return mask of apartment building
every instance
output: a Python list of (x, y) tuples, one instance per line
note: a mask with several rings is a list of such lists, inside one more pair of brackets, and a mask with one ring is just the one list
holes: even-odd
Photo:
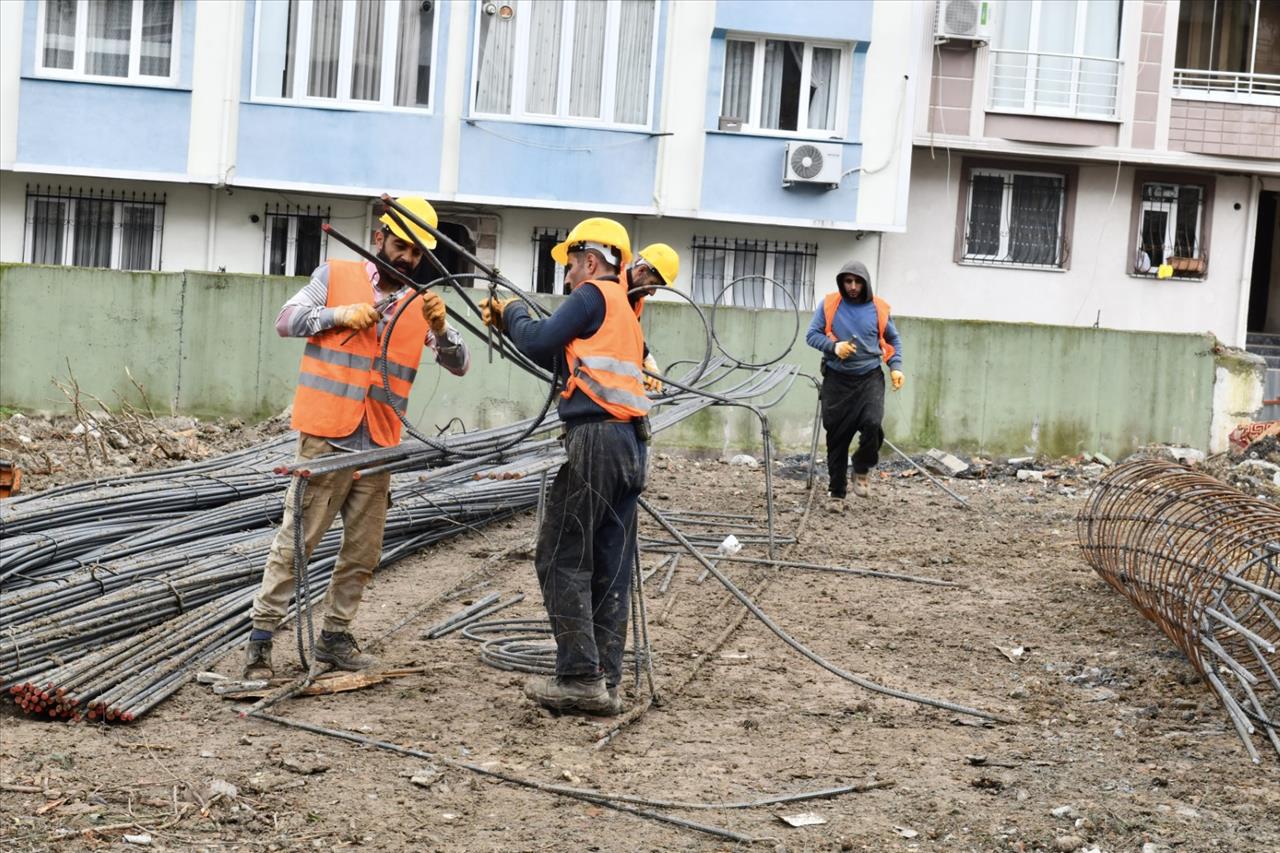
[(899, 312), (915, 315), (1169, 331), (1212, 332), (1225, 343), (1242, 347), (1249, 332), (1280, 332), (1280, 248), (1276, 213), (1280, 190), (1280, 4), (1269, 0), (942, 0), (914, 34), (922, 87), (914, 115), (910, 207), (906, 232), (884, 237), (880, 281)]
[[(881, 234), (905, 228), (916, 68), (929, 51), (918, 35), (933, 10), (919, 3), (637, 0), (25, 0), (0, 4), (0, 261), (144, 270), (200, 269), (305, 276), (321, 259), (351, 254), (320, 229), (324, 222), (360, 241), (372, 230), (380, 192), (425, 195), (438, 207), (443, 230), (531, 290), (556, 293), (563, 284), (548, 249), (585, 215), (614, 215), (630, 228), (634, 244), (668, 241), (683, 254), (679, 287), (704, 302), (808, 309), (850, 256), (876, 265)], [(468, 264), (445, 250), (441, 258), (454, 272), (469, 272)]]

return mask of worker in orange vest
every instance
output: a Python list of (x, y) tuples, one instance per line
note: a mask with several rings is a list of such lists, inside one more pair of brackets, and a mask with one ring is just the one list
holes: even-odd
[[(404, 412), (425, 346), (435, 351), (437, 363), (457, 376), (467, 373), (470, 357), (461, 335), (447, 324), (445, 302), (434, 290), (422, 294), (419, 308), (403, 311), (413, 291), (381, 278), (375, 264), (361, 260), (332, 260), (318, 266), (307, 285), (285, 304), (275, 324), (280, 336), (307, 338), (292, 408), (292, 426), (299, 431), (298, 460), (399, 444), (402, 424), (392, 406)], [(294, 483), (285, 497), (285, 514), (268, 556), (261, 587), (253, 603), (252, 626), (243, 673), (246, 679), (270, 678), (274, 672), (271, 658), (273, 630), (285, 619), (293, 591), (294, 527), (301, 522), (306, 558), (340, 512), (343, 520), (343, 540), (324, 601), (325, 613), (322, 631), (313, 649), (314, 660), (343, 670), (361, 670), (377, 664), (375, 658), (360, 652), (350, 629), (364, 590), (379, 562), (389, 497), (390, 474), (385, 472), (354, 479), (350, 470), (308, 477), (302, 520), (293, 516)], [(406, 275), (414, 274), (424, 253), (389, 215), (383, 215), (373, 241), (377, 257)], [(438, 216), (426, 199), (409, 197), (398, 201), (422, 220), (436, 225)], [(381, 336), (391, 319), (400, 315), (388, 347), (385, 365), (390, 394), (382, 386)], [(434, 247), (435, 237), (415, 225), (409, 226), (424, 245)]]
[(836, 275), (837, 291), (827, 295), (816, 309), (806, 335), (806, 343), (822, 353), (821, 413), (827, 437), (827, 459), (831, 500), (827, 508), (836, 513), (845, 507), (849, 448), (855, 433), (860, 437), (854, 457), (853, 493), (861, 497), (869, 497), (869, 472), (875, 467), (883, 440), (884, 378), (881, 363), (887, 364), (895, 393), (903, 386), (901, 341), (890, 315), (890, 305), (872, 293), (871, 278), (864, 264), (856, 260), (847, 262)]
[[(654, 243), (645, 247), (638, 252), (632, 265), (626, 270), (624, 278), (630, 299), (638, 318), (642, 316), (645, 299), (655, 293), (661, 287), (673, 286), (679, 272), (679, 255), (672, 247), (664, 243)], [(657, 374), (661, 372), (655, 358), (646, 346), (643, 367), (648, 373), (642, 378), (645, 389), (651, 393), (660, 393), (663, 389), (663, 381), (647, 374)]]
[(519, 350), (538, 364), (556, 371), (564, 386), (558, 408), (566, 457), (547, 495), (535, 555), (535, 567), (557, 648), (555, 676), (531, 678), (525, 685), (525, 695), (547, 708), (613, 716), (623, 710), (619, 694), (636, 542), (636, 508), (645, 481), (648, 401), (642, 382), (643, 333), (621, 276), (631, 260), (629, 235), (619, 222), (599, 217), (581, 221), (550, 254), (566, 268), (565, 279), (569, 296), (551, 316), (536, 321), (519, 301), (487, 299), (482, 302), (483, 322), (504, 332)]

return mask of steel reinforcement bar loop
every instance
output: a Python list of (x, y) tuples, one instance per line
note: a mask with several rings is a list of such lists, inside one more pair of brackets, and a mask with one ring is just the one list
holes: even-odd
[[(772, 278), (764, 275), (744, 275), (730, 282), (718, 291), (711, 304), (710, 319), (710, 333), (717, 349), (741, 368), (763, 368), (771, 366), (785, 358), (791, 351), (800, 335), (801, 329), (801, 322), (798, 302), (790, 291)], [(785, 349), (774, 358), (761, 362), (751, 362), (742, 360), (729, 353), (717, 336), (715, 324), (716, 312), (723, 294), (740, 283), (750, 279), (761, 279), (772, 284), (776, 291), (780, 290), (787, 296), (795, 321), (795, 328)]]
[(1012, 723), (1012, 719), (990, 712), (915, 694), (878, 684), (849, 672), (833, 664), (792, 637), (760, 609), (758, 605), (729, 579), (653, 507), (643, 498), (639, 498), (639, 505), (665, 530), (671, 535), (740, 602), (771, 631), (793, 649), (814, 663), (843, 679), (873, 692), (912, 702), (997, 722)]
[(449, 766), (518, 786), (556, 795), (589, 802), (743, 844), (753, 844), (757, 839), (730, 830), (632, 806), (620, 798), (596, 791), (542, 783), (478, 765), (372, 738), (349, 731), (329, 728), (264, 713), (254, 713), (252, 718), (325, 736)]
[(1214, 479), (1166, 461), (1135, 461), (1112, 468), (1097, 484), (1077, 519), (1077, 538), (1087, 564), (1161, 630), (1184, 653), (1222, 703), (1252, 761), (1261, 761), (1251, 739), (1259, 725), (1280, 755), (1280, 676), (1280, 624), (1276, 602), (1280, 600), (1280, 508), (1249, 496)]

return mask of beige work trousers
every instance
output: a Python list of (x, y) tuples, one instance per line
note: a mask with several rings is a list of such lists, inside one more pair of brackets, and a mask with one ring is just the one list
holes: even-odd
[[(364, 591), (380, 558), (389, 497), (390, 474), (386, 472), (354, 479), (351, 470), (310, 476), (303, 496), (302, 529), (307, 560), (339, 512), (342, 518), (343, 532), (340, 549), (324, 601), (323, 631), (347, 632), (354, 619)], [(296, 478), (286, 493), (283, 519), (268, 556), (260, 589), (253, 602), (252, 623), (254, 628), (273, 631), (286, 619), (294, 590), (293, 560), (294, 554), (294, 497), (297, 484)], [(301, 433), (298, 448), (299, 461), (335, 453), (335, 449), (323, 438)]]

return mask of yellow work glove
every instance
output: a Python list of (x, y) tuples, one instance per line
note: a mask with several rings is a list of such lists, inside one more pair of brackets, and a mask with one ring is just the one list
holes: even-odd
[(837, 358), (843, 360), (853, 355), (856, 350), (856, 346), (852, 342), (844, 341), (840, 341), (836, 343), (834, 352)]
[(338, 306), (334, 308), (334, 316), (336, 325), (346, 327), (358, 331), (366, 329), (374, 325), (378, 322), (380, 315), (378, 311), (372, 304), (365, 303)]
[[(664, 386), (659, 379), (643, 374), (642, 379), (645, 390), (651, 393), (661, 393)], [(650, 354), (645, 357), (643, 364), (644, 369), (653, 373), (661, 373), (660, 369), (653, 355)]]
[(483, 323), (500, 331), (504, 330), (503, 316), (506, 306), (516, 300), (512, 299), (501, 299), (488, 297), (480, 301), (481, 318)]
[(905, 377), (902, 371), (896, 369), (890, 370), (890, 375), (893, 391), (897, 391), (901, 389), (905, 381)]
[(438, 339), (446, 332), (446, 304), (440, 295), (433, 291), (427, 291), (422, 298), (422, 309), (423, 317), (428, 323), (434, 336)]

